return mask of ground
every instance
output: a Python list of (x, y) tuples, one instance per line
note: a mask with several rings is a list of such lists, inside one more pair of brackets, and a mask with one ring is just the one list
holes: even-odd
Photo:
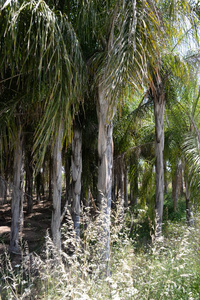
[[(36, 200), (34, 200), (33, 211), (30, 215), (26, 213), (26, 205), (24, 208), (24, 225), (22, 237), (23, 243), (26, 241), (30, 252), (40, 252), (44, 244), (44, 240), (47, 230), (50, 228), (51, 224), (52, 206), (52, 202), (47, 201), (44, 196), (38, 204)], [(0, 207), (0, 254), (2, 254), (6, 248), (7, 250), (9, 246), (10, 237), (11, 217), (11, 202), (9, 201), (5, 204), (1, 204)], [(20, 239), (21, 241), (21, 236)]]

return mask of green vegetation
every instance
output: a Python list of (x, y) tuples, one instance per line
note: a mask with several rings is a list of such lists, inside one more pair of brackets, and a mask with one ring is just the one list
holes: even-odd
[(1, 277), (0, 294), (3, 299), (199, 299), (199, 241), (200, 221), (199, 217), (200, 157), (200, 2), (193, 0), (42, 0), (0, 0), (0, 205), (0, 233)]
[[(23, 262), (19, 265), (11, 266), (9, 255), (5, 253), (1, 260), (1, 283), (1, 295), (2, 299), (170, 299), (199, 299), (200, 295), (200, 289), (199, 285), (200, 275), (200, 223), (199, 215), (195, 215), (195, 226), (190, 228), (176, 221), (172, 222), (169, 220), (165, 222), (166, 235), (161, 242), (144, 244), (139, 249), (136, 242), (142, 238), (137, 233), (130, 238), (130, 233), (127, 226), (120, 225), (116, 215), (112, 217), (111, 244), (111, 260), (110, 264), (111, 276), (106, 278), (102, 277), (101, 254), (101, 241), (97, 240), (101, 229), (98, 226), (98, 219), (93, 222), (85, 215), (84, 217), (87, 225), (82, 241), (78, 241), (64, 226), (62, 232), (62, 251), (58, 252), (48, 235), (47, 235), (44, 251), (40, 256), (34, 254), (30, 255), (26, 246), (24, 250)], [(143, 221), (143, 217), (138, 216), (138, 224)]]

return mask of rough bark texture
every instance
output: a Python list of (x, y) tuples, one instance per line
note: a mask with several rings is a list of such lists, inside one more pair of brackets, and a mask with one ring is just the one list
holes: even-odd
[[(103, 229), (102, 244), (102, 253), (103, 261), (108, 264), (110, 257), (110, 247), (109, 243), (110, 229), (110, 222), (111, 204), (112, 182), (113, 153), (113, 126), (111, 121), (108, 121), (109, 102), (105, 95), (104, 85), (100, 83), (98, 93), (98, 101), (99, 99), (98, 108), (98, 121), (99, 125), (98, 140), (98, 153), (99, 157), (98, 180), (98, 204), (100, 211), (102, 214), (102, 221), (101, 228)], [(106, 268), (106, 272), (108, 272), (108, 268)]]
[(155, 127), (155, 145), (156, 167), (156, 199), (155, 203), (156, 225), (156, 233), (155, 231), (156, 238), (160, 237), (162, 234), (162, 229), (163, 207), (163, 198), (164, 176), (163, 154), (164, 146), (164, 116), (165, 102), (163, 89), (162, 87), (158, 85), (156, 91), (156, 95), (154, 95), (154, 105)]
[(18, 136), (16, 142), (16, 146), (14, 150), (14, 158), (13, 179), (13, 183), (12, 202), (11, 206), (12, 218), (11, 224), (10, 245), (10, 251), (15, 253), (19, 253), (20, 252), (19, 245), (19, 232), (20, 210), (20, 203), (22, 195), (21, 185), (21, 181), (22, 163), (23, 154), (22, 147), (23, 142), (22, 139), (22, 134), (21, 129), (20, 127), (18, 134)]
[(80, 129), (81, 128), (75, 127), (74, 130), (74, 135), (72, 141), (72, 157), (71, 161), (72, 167), (72, 195), (73, 199), (72, 206), (72, 218), (74, 223), (74, 227), (76, 234), (77, 237), (80, 236), (80, 205), (81, 185), (82, 164), (82, 133)]
[(53, 151), (53, 172), (52, 176), (53, 180), (53, 207), (52, 218), (51, 227), (53, 242), (55, 246), (59, 249), (61, 248), (61, 238), (60, 229), (61, 209), (61, 203), (62, 183), (62, 158), (61, 154), (62, 134), (62, 126), (60, 126), (55, 142), (54, 148)]

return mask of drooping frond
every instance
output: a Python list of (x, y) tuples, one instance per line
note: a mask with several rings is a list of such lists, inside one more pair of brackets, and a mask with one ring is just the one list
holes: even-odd
[(183, 144), (183, 154), (184, 154), (187, 165), (188, 172), (187, 173), (188, 179), (190, 183), (192, 193), (199, 199), (200, 177), (200, 149), (198, 140), (195, 134), (193, 133), (188, 133), (185, 137), (185, 141)]
[(74, 30), (67, 17), (49, 8), (45, 1), (32, 1), (6, 1), (4, 5), (0, 8), (0, 33), (1, 37), (0, 52), (2, 59), (0, 64), (1, 68), (1, 82), (12, 81), (17, 78), (16, 85), (18, 90), (23, 90), (29, 96), (30, 102), (40, 101), (43, 108), (44, 114), (37, 131), (35, 143), (35, 149), (39, 146), (42, 150), (43, 156), (47, 145), (51, 136), (55, 134), (62, 121), (65, 126), (65, 134), (71, 126), (70, 116), (71, 110), (75, 111), (78, 102), (82, 99), (83, 77), (83, 63), (82, 56), (78, 40)]
[(152, 1), (124, 1), (123, 5), (120, 6), (118, 14), (116, 18), (115, 25), (117, 33), (113, 42), (113, 46), (107, 58), (108, 61), (105, 69), (107, 76), (107, 81), (108, 89), (115, 94), (119, 93), (119, 90), (123, 90), (127, 85), (127, 83), (132, 84), (135, 88), (140, 89), (143, 85), (144, 80), (147, 76), (148, 64), (157, 64), (159, 49), (159, 45), (162, 34), (160, 30), (160, 21), (157, 10)]

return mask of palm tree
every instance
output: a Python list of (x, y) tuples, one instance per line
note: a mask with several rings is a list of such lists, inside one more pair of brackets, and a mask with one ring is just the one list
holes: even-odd
[(82, 131), (77, 121), (76, 122), (73, 127), (72, 149), (72, 157), (71, 161), (72, 169), (72, 195), (73, 199), (72, 206), (72, 216), (74, 224), (76, 235), (78, 238), (80, 235), (80, 209), (81, 185), (82, 165)]
[[(99, 156), (98, 179), (98, 204), (103, 214), (103, 222), (102, 227), (104, 232), (105, 238), (103, 254), (104, 260), (109, 261), (110, 252), (109, 247), (110, 216), (111, 204), (112, 178), (113, 158), (113, 127), (112, 122), (115, 112), (117, 103), (128, 82), (128, 80), (137, 85), (136, 65), (139, 69), (153, 54), (157, 46), (155, 37), (152, 33), (153, 29), (158, 28), (158, 21), (155, 8), (151, 1), (144, 2), (142, 1), (127, 1), (122, 2), (118, 1), (100, 1), (96, 2), (92, 1), (82, 1), (79, 6), (80, 10), (78, 16), (77, 30), (80, 42), (89, 67), (89, 71), (93, 76), (94, 83), (93, 87), (95, 92), (97, 101), (98, 131), (98, 152)], [(151, 50), (144, 52), (144, 46)], [(144, 28), (152, 28), (151, 33)], [(136, 61), (136, 52), (138, 56)], [(152, 18), (148, 18), (151, 14)]]
[[(52, 234), (55, 245), (60, 246), (60, 217), (61, 186), (60, 182), (62, 169), (60, 160), (61, 156), (61, 152), (62, 140), (66, 135), (70, 135), (71, 123), (71, 104), (75, 103), (75, 93), (80, 100), (82, 99), (78, 95), (81, 88), (82, 80), (82, 60), (76, 35), (68, 19), (60, 14), (55, 13), (44, 1), (19, 1), (16, 3), (7, 0), (0, 10), (1, 27), (1, 69), (6, 71), (2, 81), (12, 81), (15, 77), (17, 80), (17, 90), (23, 89), (29, 99), (29, 106), (35, 101), (39, 99), (44, 112), (36, 133), (34, 151), (37, 158), (37, 166), (40, 166), (44, 158), (45, 152), (51, 139), (53, 140), (54, 170), (54, 190), (52, 228)], [(10, 76), (7, 76), (7, 70), (10, 70)]]
[[(188, 78), (188, 69), (187, 62), (181, 58), (181, 53), (178, 55), (175, 50), (177, 45), (181, 42), (193, 32), (192, 29), (196, 30), (196, 17), (194, 12), (189, 7), (189, 2), (185, 1), (179, 1), (177, 5), (172, 1), (167, 9), (165, 1), (161, 1), (159, 4), (163, 17), (163, 29), (167, 34), (166, 44), (164, 48), (160, 50), (158, 64), (153, 67), (151, 65), (149, 75), (149, 95), (152, 99), (154, 104), (155, 128), (155, 145), (156, 167), (156, 200), (155, 204), (156, 224), (156, 230), (155, 234), (158, 239), (162, 233), (163, 200), (164, 172), (163, 158), (164, 144), (164, 117), (166, 92), (167, 82), (169, 82), (170, 76), (184, 77)], [(185, 24), (191, 20), (191, 26), (188, 30), (188, 25), (183, 26), (183, 21), (185, 17)], [(192, 19), (189, 18), (193, 12)], [(165, 31), (167, 27), (170, 31)]]
[[(184, 130), (182, 130), (182, 137), (183, 141), (180, 146), (183, 154), (185, 181), (186, 210), (186, 216), (187, 224), (191, 225), (193, 221), (191, 215), (191, 205), (198, 202), (199, 175), (199, 161), (200, 137), (198, 116), (199, 114), (199, 110), (200, 90), (198, 80), (195, 78), (193, 78), (188, 87), (183, 87), (180, 93), (181, 98), (182, 97), (183, 101), (177, 105), (182, 115), (185, 114), (185, 123)], [(194, 75), (199, 73), (194, 72)]]

